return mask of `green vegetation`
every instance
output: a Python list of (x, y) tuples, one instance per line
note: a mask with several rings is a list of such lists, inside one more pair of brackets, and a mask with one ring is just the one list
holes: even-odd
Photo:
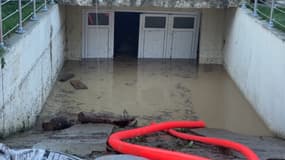
[[(277, 23), (274, 23), (274, 27), (281, 30), (285, 32), (285, 8), (280, 8), (280, 7), (278, 8), (279, 10), (275, 9), (274, 11), (273, 18), (276, 22), (277, 20), (280, 24)], [(261, 6), (258, 6), (259, 11), (263, 13), (267, 16), (270, 17), (270, 8), (267, 6), (259, 5)], [(259, 13), (260, 16), (264, 19), (268, 20), (268, 18), (263, 15), (262, 15)], [(282, 11), (279, 11), (280, 9)], [(281, 12), (283, 11), (284, 13)], [(283, 25), (279, 25), (281, 24), (282, 24)]]
[[(20, 13), (16, 12), (18, 8), (18, 2), (16, 1), (11, 1), (1, 6), (3, 7), (2, 8), (3, 30), (3, 35), (11, 31), (11, 32), (16, 31), (19, 20), (19, 14)], [(33, 2), (29, 1), (22, 1), (22, 18), (23, 20), (28, 19), (32, 16), (33, 8)], [(5, 62), (4, 57), (3, 57), (5, 53), (5, 49), (0, 47), (0, 68), (4, 68)], [(43, 6), (44, 1), (45, 0), (38, 0), (36, 3), (36, 8), (38, 9)], [(5, 19), (5, 18), (9, 16), (10, 16), (9, 18)]]
[[(16, 13), (4, 21), (3, 22), (3, 34), (4, 34), (8, 32), (12, 29), (17, 25), (19, 20), (19, 15), (17, 11)], [(16, 11), (18, 8), (18, 2), (16, 1), (11, 1), (2, 6), (2, 18), (4, 18)], [(26, 7), (22, 9), (22, 19), (30, 18), (33, 10), (33, 2), (26, 6)], [(38, 3), (37, 1), (37, 8), (41, 6), (44, 2), (43, 1), (39, 1)], [(23, 6), (31, 1), (22, 1), (22, 6)]]
[[(278, 22), (281, 24), (279, 24), (275, 22), (274, 23), (274, 27), (280, 30), (285, 32), (285, 13), (281, 13), (284, 12), (285, 12), (285, 8), (278, 7), (278, 8), (274, 10), (273, 19)], [(267, 21), (269, 21), (270, 13), (271, 10), (269, 6), (263, 5), (259, 4), (261, 5), (258, 5), (258, 15), (263, 19)], [(252, 9), (253, 9), (253, 4), (251, 4), (249, 8)]]

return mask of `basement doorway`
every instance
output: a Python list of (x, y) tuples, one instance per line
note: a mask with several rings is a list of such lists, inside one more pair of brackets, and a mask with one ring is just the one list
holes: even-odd
[(114, 28), (115, 32), (114, 35), (114, 58), (118, 59), (125, 58), (129, 58), (134, 59), (138, 58), (139, 35), (140, 19), (140, 13), (126, 12), (116, 12), (115, 15), (115, 23)]

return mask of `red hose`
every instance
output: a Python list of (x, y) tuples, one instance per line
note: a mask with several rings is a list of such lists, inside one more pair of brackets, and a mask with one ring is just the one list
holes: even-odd
[(258, 156), (249, 148), (243, 145), (236, 142), (231, 141), (223, 139), (215, 138), (211, 138), (198, 136), (182, 133), (172, 129), (168, 130), (168, 133), (174, 136), (182, 139), (196, 141), (208, 144), (219, 146), (235, 150), (235, 151), (239, 152), (245, 156), (248, 160), (259, 160)]
[(209, 160), (209, 159), (192, 155), (185, 154), (178, 152), (169, 151), (161, 149), (149, 147), (141, 146), (124, 142), (122, 140), (135, 137), (144, 135), (159, 131), (161, 131), (173, 128), (200, 128), (205, 127), (205, 126), (204, 122), (200, 121), (195, 122), (183, 121), (178, 121), (174, 122), (168, 122), (156, 124), (140, 128), (129, 130), (118, 132), (113, 134), (109, 137), (108, 142), (111, 147), (117, 151), (125, 154), (129, 154), (147, 158), (153, 160)]
[[(124, 142), (122, 140), (139, 136), (152, 133), (154, 132), (167, 130), (174, 128), (201, 128), (205, 127), (205, 123), (202, 121), (197, 121), (193, 122), (189, 121), (174, 121), (172, 122), (166, 122), (157, 124), (153, 124), (149, 126), (144, 127), (130, 130), (123, 131), (112, 134), (109, 138), (108, 142), (111, 147), (117, 151), (122, 153), (134, 155), (147, 158), (153, 160), (209, 160), (209, 159), (193, 155), (187, 154), (155, 148), (137, 145)], [(242, 146), (241, 153), (245, 153), (246, 156), (250, 155), (251, 160), (257, 160), (259, 159), (256, 155), (254, 159), (252, 153), (255, 155), (250, 149), (246, 150), (244, 146), (240, 145), (240, 144), (229, 141), (227, 141), (227, 146), (224, 147), (233, 148), (238, 148)], [(220, 146), (224, 146), (223, 144), (226, 140), (215, 139), (213, 143), (213, 138), (209, 138), (209, 143), (206, 137), (203, 140), (205, 143), (212, 144), (214, 143)], [(177, 132), (173, 130), (170, 130), (169, 133), (177, 135), (182, 137), (179, 138), (187, 139), (189, 138), (187, 134)], [(202, 140), (197, 138), (197, 135), (196, 137), (198, 141), (202, 142)], [(233, 143), (235, 146), (231, 146)], [(191, 139), (195, 137), (191, 137)], [(239, 151), (241, 150), (236, 150)]]

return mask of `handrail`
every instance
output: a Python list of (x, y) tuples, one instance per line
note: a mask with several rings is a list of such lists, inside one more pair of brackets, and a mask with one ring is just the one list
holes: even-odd
[(284, 1), (284, 3), (280, 3), (280, 0), (243, 0), (242, 2), (242, 6), (246, 6), (251, 9), (253, 10), (253, 11), (252, 15), (256, 17), (260, 16), (268, 21), (268, 28), (270, 28), (270, 29), (274, 27), (280, 29), (280, 30), (285, 32), (285, 0)]
[[(9, 0), (0, 0), (0, 47), (4, 47), (4, 41), (6, 37), (14, 31), (15, 31), (20, 34), (24, 33), (24, 29), (23, 24), (29, 19), (33, 20), (37, 20), (37, 14), (40, 10), (45, 11), (49, 10), (47, 6), (49, 1), (50, 4), (54, 4), (54, 0), (19, 0), (15, 1)], [(9, 14), (7, 15), (3, 15), (4, 11), (7, 12), (8, 7), (9, 8), (10, 8)], [(16, 18), (18, 22), (15, 21)]]

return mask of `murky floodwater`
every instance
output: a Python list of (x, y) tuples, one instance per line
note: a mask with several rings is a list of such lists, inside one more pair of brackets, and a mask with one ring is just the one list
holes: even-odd
[(57, 82), (41, 114), (40, 119), (42, 121), (58, 115), (66, 115), (71, 117), (75, 117), (76, 113), (83, 111), (90, 112), (111, 112), (120, 114), (126, 109), (129, 114), (138, 116), (139, 124), (147, 124), (152, 121), (178, 120), (185, 119), (191, 120), (202, 119), (212, 128), (221, 128), (240, 133), (255, 135), (271, 135), (271, 134), (229, 77), (221, 65), (201, 65), (198, 67), (192, 62), (182, 60), (168, 61), (156, 60), (132, 61), (122, 60), (118, 61), (106, 60), (96, 61), (80, 62), (70, 61), (65, 64), (63, 72), (72, 72), (77, 76), (73, 79), (79, 79), (88, 86), (89, 90), (76, 90), (67, 82), (63, 83)]

